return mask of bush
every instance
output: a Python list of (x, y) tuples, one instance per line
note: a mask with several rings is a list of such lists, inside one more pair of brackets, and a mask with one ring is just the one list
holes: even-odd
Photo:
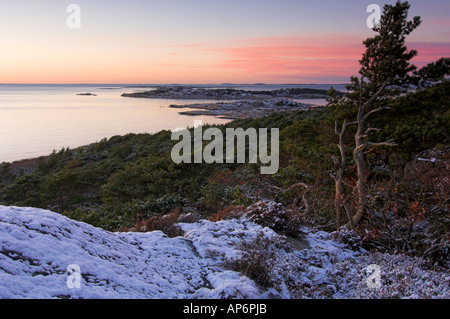
[(216, 222), (223, 220), (241, 218), (246, 209), (246, 207), (242, 205), (239, 206), (228, 206), (228, 207), (213, 215), (210, 219), (211, 221)]
[(274, 267), (275, 255), (276, 252), (275, 247), (271, 240), (262, 234), (258, 234), (258, 236), (250, 243), (243, 241), (238, 248), (242, 251), (242, 255), (237, 258), (227, 258), (224, 262), (224, 266), (242, 274), (253, 280), (255, 283), (264, 288), (268, 288), (273, 286), (272, 275), (272, 271)]
[(123, 226), (120, 231), (125, 232), (141, 232), (162, 231), (168, 236), (173, 238), (179, 236), (183, 233), (181, 229), (177, 224), (180, 218), (180, 211), (177, 209), (165, 215), (158, 215), (145, 219), (139, 219), (134, 226), (128, 228)]
[(300, 225), (298, 215), (293, 211), (282, 206), (281, 204), (270, 201), (261, 201), (248, 207), (244, 212), (244, 216), (248, 218), (251, 221), (264, 227), (268, 227), (276, 231), (282, 232), (283, 234), (295, 237), (299, 234)]

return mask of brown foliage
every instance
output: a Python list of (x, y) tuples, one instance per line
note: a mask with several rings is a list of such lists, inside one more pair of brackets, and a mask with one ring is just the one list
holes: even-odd
[(181, 215), (178, 208), (173, 211), (165, 215), (156, 215), (144, 220), (138, 220), (134, 226), (125, 230), (125, 231), (136, 232), (143, 232), (160, 231), (164, 232), (167, 236), (172, 237), (176, 237), (182, 235), (182, 230), (177, 224), (180, 220)]
[(238, 218), (242, 216), (246, 208), (242, 205), (238, 206), (230, 206), (215, 214), (210, 218), (211, 221), (216, 222), (222, 220)]
[(276, 231), (279, 231), (289, 236), (296, 237), (299, 232), (300, 220), (299, 218), (300, 214), (295, 212), (294, 210), (288, 209), (277, 203), (270, 201), (261, 201), (250, 206), (246, 209), (245, 214), (250, 220), (262, 226), (271, 228)]
[(430, 150), (420, 157), (395, 170), (386, 171), (382, 176), (372, 176), (369, 186), (369, 194), (368, 205), (369, 213), (363, 225), (357, 229), (366, 244), (375, 248), (392, 252), (401, 251), (411, 255), (428, 257), (434, 262), (444, 264), (449, 261), (450, 242), (447, 240), (450, 223), (449, 212), (450, 170), (449, 153)]

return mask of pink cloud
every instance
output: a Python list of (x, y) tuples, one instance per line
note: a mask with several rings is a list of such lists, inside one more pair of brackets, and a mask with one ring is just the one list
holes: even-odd
[(418, 55), (414, 59), (414, 63), (419, 67), (420, 67), (431, 62), (433, 62), (443, 57), (450, 57), (450, 43), (417, 41), (409, 42), (408, 45), (409, 48), (414, 49), (418, 51)]
[(364, 50), (361, 39), (357, 39), (350, 37), (339, 37), (331, 35), (327, 36), (278, 38), (250, 39), (241, 41), (233, 46), (209, 49), (220, 54), (221, 58), (217, 63), (216, 67), (238, 69), (248, 74), (259, 75), (263, 77), (304, 79), (309, 78), (347, 78), (358, 71), (358, 62)]
[[(365, 49), (362, 38), (348, 36), (326, 35), (315, 36), (284, 38), (247, 39), (232, 46), (210, 49), (221, 54), (221, 59), (217, 62), (217, 67), (238, 69), (250, 75), (259, 75), (266, 78), (307, 79), (321, 79), (325, 81), (347, 81), (351, 75), (357, 75), (359, 68), (359, 61)], [(407, 43), (408, 49), (416, 49), (419, 54), (413, 61), (419, 68), (444, 56), (450, 56), (450, 43), (416, 41)]]
[(449, 27), (450, 25), (450, 19), (445, 19), (441, 18), (443, 19), (430, 19), (425, 21), (427, 24), (439, 26), (445, 27)]
[[(187, 61), (179, 60), (174, 63), (166, 63), (166, 66), (190, 68), (194, 65), (218, 76), (222, 74), (235, 74), (243, 79), (257, 81), (279, 83), (283, 82), (336, 83), (347, 82), (352, 75), (357, 75), (360, 67), (359, 62), (365, 49), (363, 43), (364, 37), (337, 35), (325, 35), (289, 37), (281, 37), (246, 39), (238, 40), (229, 43), (211, 44), (176, 44), (168, 47), (178, 49), (167, 53), (169, 57), (187, 53), (196, 59)], [(419, 67), (436, 60), (443, 56), (450, 56), (450, 43), (412, 41), (407, 43), (408, 49), (416, 49), (420, 54), (412, 61)], [(208, 58), (207, 63), (205, 59), (206, 54)]]

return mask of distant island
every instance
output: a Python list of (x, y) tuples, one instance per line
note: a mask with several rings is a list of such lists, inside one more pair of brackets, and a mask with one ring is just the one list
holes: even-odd
[(279, 112), (306, 110), (315, 105), (307, 104), (292, 100), (295, 99), (321, 99), (328, 98), (328, 93), (326, 90), (303, 88), (287, 88), (269, 91), (267, 90), (256, 91), (228, 88), (223, 88), (211, 89), (188, 86), (175, 86), (171, 87), (159, 87), (153, 90), (133, 93), (126, 93), (122, 94), (123, 97), (144, 98), (177, 99), (199, 99), (228, 100), (231, 102), (186, 104), (180, 105), (170, 105), (171, 108), (189, 108), (194, 110), (180, 112), (179, 114), (195, 116), (201, 115), (212, 116), (231, 120), (247, 118), (258, 118)]
[(209, 89), (187, 86), (174, 86), (170, 87), (159, 87), (153, 90), (131, 93), (126, 93), (122, 94), (123, 97), (144, 98), (181, 99), (230, 99), (234, 100), (239, 99), (253, 99), (276, 98), (285, 98), (308, 99), (316, 98), (319, 99), (327, 98), (328, 94), (327, 90), (304, 88), (287, 88), (268, 91), (269, 90), (254, 91), (238, 89), (228, 88)]
[(80, 93), (76, 95), (80, 96), (98, 96), (96, 94), (90, 93)]

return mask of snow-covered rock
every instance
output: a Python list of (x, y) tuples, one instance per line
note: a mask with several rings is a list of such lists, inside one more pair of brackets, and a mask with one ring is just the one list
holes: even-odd
[[(0, 298), (156, 298), (160, 299), (185, 298), (206, 298), (231, 297), (254, 298), (264, 297), (254, 282), (238, 273), (220, 268), (221, 259), (206, 251), (217, 248), (222, 254), (235, 255), (232, 246), (241, 236), (251, 236), (264, 229), (256, 224), (234, 221), (218, 223), (203, 222), (183, 225), (187, 232), (186, 237), (169, 238), (160, 231), (145, 233), (113, 233), (71, 220), (61, 215), (45, 210), (30, 208), (0, 207)], [(74, 278), (74, 274), (66, 272), (70, 265), (78, 265), (81, 277), (80, 288), (69, 288), (68, 281)], [(213, 237), (221, 234), (214, 232), (234, 229), (235, 234), (227, 235), (223, 240)]]
[[(449, 286), (450, 276), (447, 270), (437, 271), (428, 270), (422, 260), (408, 257), (377, 253), (371, 254), (363, 250), (351, 249), (329, 233), (306, 228), (300, 229), (307, 244), (302, 248), (291, 246), (284, 236), (279, 235), (270, 228), (261, 226), (245, 218), (213, 222), (204, 220), (193, 223), (179, 223), (185, 235), (171, 239), (159, 231), (144, 233), (113, 233), (82, 223), (71, 220), (61, 215), (42, 209), (0, 206), (0, 298), (15, 298), (155, 299), (286, 298), (450, 298)], [(260, 286), (242, 271), (229, 268), (230, 262), (238, 260), (249, 270), (252, 263), (259, 263), (271, 278), (269, 287)], [(368, 265), (378, 265), (380, 272), (380, 287), (376, 289), (368, 285), (369, 276)], [(254, 260), (244, 258), (248, 256), (261, 256)], [(255, 250), (257, 255), (248, 251)]]
[(200, 115), (215, 116), (227, 119), (259, 118), (280, 112), (289, 112), (301, 110), (309, 110), (315, 105), (298, 102), (284, 98), (267, 98), (269, 99), (249, 100), (242, 100), (226, 103), (222, 102), (218, 103), (200, 103), (177, 105), (170, 105), (171, 108), (177, 108), (182, 109), (186, 108), (192, 110), (180, 112), (180, 114), (187, 115)]

